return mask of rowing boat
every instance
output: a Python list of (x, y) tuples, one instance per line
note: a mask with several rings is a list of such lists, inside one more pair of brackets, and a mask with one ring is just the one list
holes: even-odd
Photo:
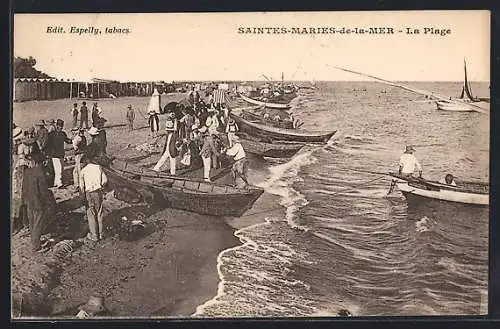
[(267, 142), (260, 140), (256, 140), (248, 136), (238, 134), (241, 143), (245, 152), (260, 156), (276, 158), (289, 158), (294, 156), (303, 146), (303, 144), (299, 143), (273, 142)]
[(251, 98), (240, 93), (239, 95), (241, 98), (249, 103), (256, 105), (263, 106), (271, 108), (286, 110), (290, 108), (290, 106), (289, 102), (287, 103), (276, 103), (263, 101), (252, 98)]
[(261, 123), (272, 125), (272, 126), (281, 128), (290, 129), (294, 129), (293, 126), (293, 122), (289, 120), (281, 118), (281, 116), (279, 121), (276, 121), (271, 118), (267, 119), (264, 118), (262, 114), (255, 113), (249, 110), (248, 110), (243, 109), (241, 114), (243, 118), (253, 121), (258, 121)]
[(396, 186), (403, 194), (408, 201), (419, 199), (431, 199), (443, 201), (474, 205), (487, 206), (489, 205), (489, 184), (481, 182), (456, 181), (456, 186), (419, 178), (410, 178), (401, 176), (397, 174), (392, 174), (390, 175), (396, 178)]
[[(150, 204), (157, 204), (168, 207), (203, 214), (217, 216), (233, 216), (238, 217), (244, 214), (263, 193), (263, 189), (255, 186), (248, 185), (244, 187), (237, 187), (210, 182), (206, 182), (199, 179), (187, 178), (172, 176), (134, 165), (122, 160), (115, 159), (107, 166), (102, 167), (108, 177), (111, 188), (124, 190), (128, 193), (138, 195), (140, 199)], [(216, 176), (229, 170), (229, 166), (219, 170)]]
[(437, 109), (440, 110), (446, 111), (461, 112), (475, 112), (476, 110), (474, 109), (465, 102), (461, 101), (450, 102), (446, 101), (436, 101)]
[(284, 141), (314, 143), (326, 143), (336, 132), (336, 130), (327, 132), (323, 131), (306, 131), (298, 129), (287, 129), (274, 127), (262, 124), (258, 122), (247, 120), (231, 112), (230, 115), (238, 125), (240, 129), (240, 131), (259, 138), (267, 138), (267, 139)]

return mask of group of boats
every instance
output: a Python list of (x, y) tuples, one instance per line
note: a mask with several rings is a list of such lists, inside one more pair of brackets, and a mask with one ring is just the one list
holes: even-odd
[[(200, 179), (202, 168), (183, 168), (174, 176), (136, 165), (128, 161), (111, 157), (104, 168), (112, 185), (118, 188), (118, 194), (127, 195), (129, 200), (134, 199), (177, 209), (185, 210), (207, 215), (220, 216), (242, 216), (264, 192), (262, 188), (251, 185), (239, 187), (223, 183), (218, 179), (228, 175), (230, 168), (230, 164), (223, 165), (214, 173), (212, 182), (206, 182)], [(290, 103), (296, 95), (297, 88), (288, 88), (277, 91), (273, 90), (265, 96), (258, 92), (245, 94), (237, 93), (241, 100), (250, 105), (246, 107), (238, 107), (231, 109), (229, 116), (238, 124), (241, 144), (247, 153), (265, 157), (278, 158), (291, 158), (306, 144), (315, 143), (325, 144), (337, 131), (312, 131), (303, 129), (293, 119), (287, 120)], [(453, 185), (419, 178), (405, 177), (394, 174), (389, 174), (408, 201), (435, 200), (482, 206), (489, 206), (489, 183), (458, 181)], [(473, 97), (466, 76), (461, 98), (468, 97), (468, 102), (482, 102), (486, 100)], [(276, 120), (268, 116), (271, 111), (273, 116)]]
[[(162, 172), (157, 172), (148, 168), (135, 164), (130, 160), (121, 159), (114, 157), (105, 157), (103, 167), (115, 192), (115, 196), (131, 203), (140, 202), (215, 216), (242, 216), (264, 192), (262, 188), (248, 184), (242, 187), (234, 186), (224, 182), (224, 178), (228, 176), (231, 167), (231, 163), (222, 163), (219, 169), (212, 172), (211, 177), (212, 183), (201, 180), (203, 168), (190, 166), (177, 171), (175, 176)], [(255, 114), (253, 120), (244, 119), (241, 115), (243, 108), (233, 108), (230, 114), (239, 127), (239, 135), (242, 146), (247, 153), (265, 157), (278, 158), (289, 158), (293, 156), (307, 143), (325, 143), (334, 135), (336, 131), (321, 132), (317, 131), (308, 131), (291, 126), (277, 127), (257, 115), (258, 111), (264, 108), (285, 110), (290, 108), (289, 102), (297, 95), (291, 90), (280, 95), (281, 103), (269, 103), (261, 104), (251, 98), (241, 98), (256, 106), (246, 107), (247, 115), (249, 111)]]

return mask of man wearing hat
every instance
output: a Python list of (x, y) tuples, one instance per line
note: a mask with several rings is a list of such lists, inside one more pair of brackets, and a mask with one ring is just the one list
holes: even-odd
[(134, 109), (133, 109), (131, 104), (129, 104), (127, 108), (126, 117), (128, 122), (128, 126), (129, 130), (133, 130), (133, 124), (135, 117)]
[(166, 122), (166, 127), (165, 129), (167, 134), (162, 156), (152, 170), (159, 171), (168, 158), (169, 159), (170, 171), (171, 176), (176, 174), (176, 168), (177, 156), (179, 155), (178, 138), (174, 120), (171, 116)]
[(86, 132), (90, 135), (91, 139), (90, 143), (87, 145), (85, 154), (90, 154), (94, 156), (99, 156), (104, 153), (103, 152), (100, 138), (98, 137), (99, 135), (99, 131), (96, 127), (92, 127)]
[(56, 124), (56, 130), (48, 134), (47, 150), (47, 154), (51, 157), (54, 171), (54, 184), (58, 189), (63, 187), (62, 179), (63, 165), (63, 160), (65, 155), (65, 151), (64, 144), (72, 144), (72, 141), (63, 130), (64, 125), (64, 121), (60, 119), (57, 119)]
[(71, 114), (73, 119), (73, 128), (76, 128), (78, 125), (78, 115), (79, 111), (78, 108), (78, 104), (74, 102), (73, 107), (70, 111)]
[(85, 124), (85, 129), (89, 129), (88, 116), (88, 109), (84, 100), (80, 109), (80, 124), (79, 128), (82, 129), (83, 127), (84, 122)]
[(87, 303), (82, 305), (78, 307), (79, 312), (75, 317), (79, 319), (84, 319), (99, 316), (109, 316), (110, 314), (109, 310), (105, 307), (104, 302), (104, 298), (100, 296), (92, 295), (87, 302)]
[(108, 181), (107, 177), (101, 167), (97, 162), (97, 158), (91, 152), (87, 152), (81, 159), (82, 167), (79, 179), (79, 189), (82, 197), (85, 203), (89, 228), (89, 233), (88, 238), (93, 241), (98, 241), (104, 238), (103, 211), (102, 207), (104, 188)]
[(215, 142), (212, 135), (208, 130), (207, 126), (204, 126), (198, 130), (203, 136), (203, 144), (199, 153), (201, 157), (203, 162), (204, 172), (204, 180), (210, 183), (210, 174), (212, 159), (218, 157), (219, 153), (215, 146)]
[(225, 153), (233, 158), (234, 162), (232, 166), (232, 173), (234, 185), (237, 185), (237, 179), (239, 178), (246, 184), (248, 184), (246, 173), (247, 166), (246, 163), (246, 154), (243, 148), (237, 135), (233, 135), (231, 143), (232, 145), (229, 149), (225, 150)]
[(235, 136), (236, 132), (240, 131), (238, 126), (235, 122), (233, 118), (229, 118), (228, 122), (226, 126), (226, 131), (229, 143), (229, 146), (232, 146), (233, 137)]
[(33, 127), (28, 133), (23, 140), (23, 147), (22, 154), (24, 158), (24, 164), (22, 188), (22, 202), (26, 207), (26, 213), (29, 224), (31, 236), (31, 244), (33, 252), (41, 249), (40, 238), (46, 226), (49, 216), (55, 209), (55, 200), (53, 195), (49, 189), (47, 183), (42, 167), (42, 161), (43, 157), (37, 145), (35, 132)]
[(101, 153), (105, 154), (107, 153), (106, 148), (107, 150), (107, 136), (106, 131), (104, 128), (104, 126), (107, 121), (104, 117), (100, 117), (97, 123), (96, 127), (98, 131), (98, 135), (96, 137), (96, 141), (99, 146), (99, 149)]
[(401, 155), (399, 163), (399, 174), (404, 177), (412, 177), (415, 171), (418, 171), (420, 179), (422, 176), (422, 168), (420, 164), (414, 155), (415, 150), (413, 146), (410, 145), (405, 147), (405, 152)]
[(36, 135), (38, 145), (43, 154), (44, 152), (45, 154), (45, 149), (47, 145), (48, 138), (49, 132), (45, 126), (45, 124), (44, 120), (40, 120), (37, 124)]

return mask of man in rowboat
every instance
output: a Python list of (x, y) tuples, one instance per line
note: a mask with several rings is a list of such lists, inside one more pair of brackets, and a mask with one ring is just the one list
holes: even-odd
[[(413, 174), (418, 170), (419, 176), (417, 177), (422, 178), (422, 168), (419, 162), (414, 155), (415, 150), (413, 146), (407, 145), (404, 152), (400, 157), (398, 174), (403, 178), (414, 178)], [(397, 182), (397, 180), (392, 180), (390, 188), (388, 194), (392, 193)]]
[(405, 152), (401, 155), (399, 165), (399, 175), (405, 177), (409, 177), (407, 178), (413, 177), (414, 171), (418, 171), (420, 179), (422, 176), (422, 168), (419, 162), (413, 154), (415, 151), (414, 147), (410, 145), (405, 147)]

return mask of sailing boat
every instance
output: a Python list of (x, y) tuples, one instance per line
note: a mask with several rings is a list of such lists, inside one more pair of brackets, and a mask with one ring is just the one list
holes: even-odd
[(477, 110), (470, 106), (471, 103), (484, 109), (484, 110), (488, 110), (490, 101), (489, 97), (485, 98), (473, 97), (472, 90), (470, 84), (467, 78), (467, 73), (466, 62), (464, 59), (464, 83), (462, 87), (461, 94), (459, 98), (452, 101), (440, 100), (436, 101), (437, 109), (440, 110), (460, 112), (472, 112)]
[(489, 103), (483, 101), (475, 102), (466, 102), (462, 100), (458, 99), (452, 99), (451, 97), (447, 97), (428, 91), (418, 89), (402, 84), (379, 78), (372, 75), (367, 74), (336, 66), (335, 68), (343, 71), (348, 72), (370, 78), (385, 84), (400, 88), (409, 91), (425, 96), (428, 99), (435, 100), (440, 110), (457, 111), (473, 111), (485, 114), (489, 114)]

